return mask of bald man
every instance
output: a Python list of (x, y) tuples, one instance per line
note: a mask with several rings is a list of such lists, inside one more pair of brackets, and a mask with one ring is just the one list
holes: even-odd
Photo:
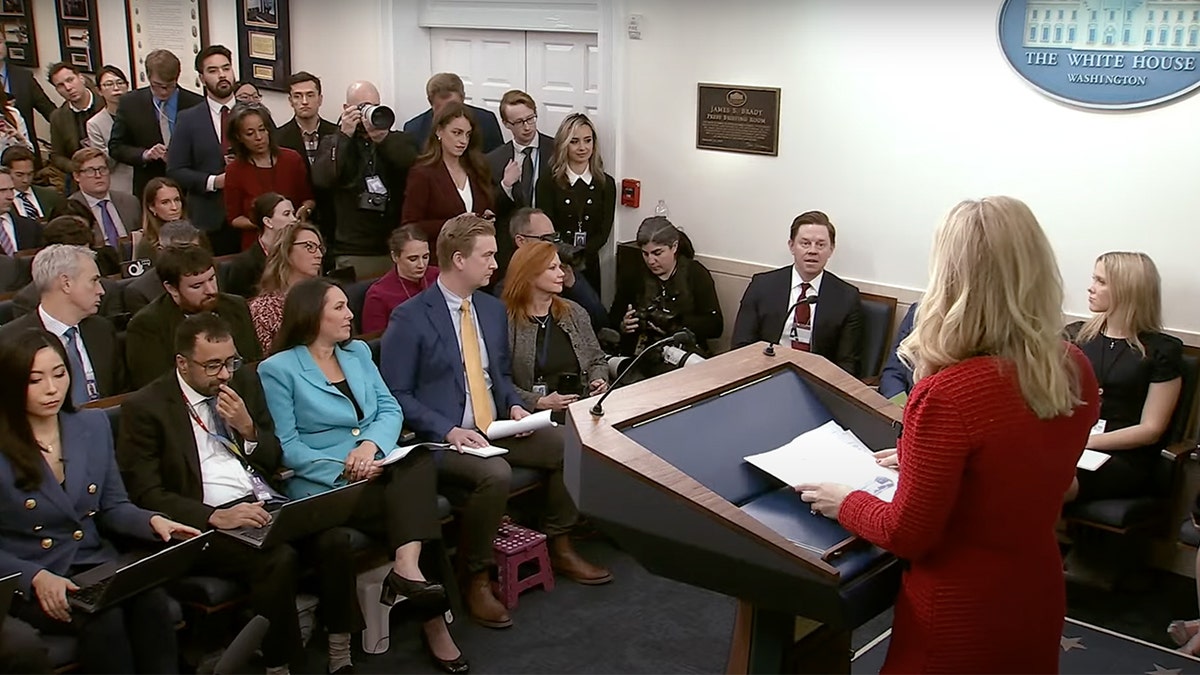
[(380, 276), (392, 267), (387, 245), (388, 234), (398, 225), (408, 172), (418, 155), (416, 145), (407, 134), (390, 129), (375, 129), (363, 115), (363, 105), (380, 105), (380, 97), (377, 87), (369, 81), (357, 81), (348, 86), (338, 133), (321, 139), (312, 167), (313, 186), (332, 195), (336, 220), (334, 251), (336, 267), (352, 267), (360, 280)]

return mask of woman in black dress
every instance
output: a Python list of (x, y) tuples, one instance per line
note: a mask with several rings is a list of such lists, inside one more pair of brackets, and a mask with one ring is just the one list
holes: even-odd
[(1067, 495), (1067, 501), (1134, 497), (1149, 493), (1151, 475), (1180, 395), (1182, 379), (1182, 341), (1162, 332), (1160, 276), (1152, 260), (1143, 253), (1109, 252), (1097, 258), (1089, 290), (1089, 309), (1095, 313), (1089, 321), (1072, 323), (1066, 330), (1091, 361), (1101, 388), (1101, 418), (1089, 437), (1087, 448), (1106, 453), (1111, 457), (1096, 471), (1080, 470)]
[(597, 293), (601, 294), (601, 280), (599, 254), (608, 242), (614, 223), (617, 190), (614, 178), (605, 172), (594, 125), (583, 113), (575, 113), (564, 118), (556, 134), (551, 172), (542, 176), (537, 183), (537, 204), (549, 217), (564, 241), (584, 249), (584, 266), (581, 272)]

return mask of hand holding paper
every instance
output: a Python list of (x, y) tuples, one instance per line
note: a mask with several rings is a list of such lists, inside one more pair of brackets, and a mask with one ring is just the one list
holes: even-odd
[(486, 434), (489, 439), (493, 441), (525, 433), (529, 433), (544, 428), (548, 428), (557, 425), (551, 419), (551, 410), (545, 410), (540, 412), (528, 415), (519, 420), (495, 420), (488, 428)]

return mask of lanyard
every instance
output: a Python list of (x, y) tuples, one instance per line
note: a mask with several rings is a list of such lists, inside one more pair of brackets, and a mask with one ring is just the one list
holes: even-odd
[(224, 436), (211, 431), (203, 421), (196, 413), (192, 405), (188, 403), (187, 408), (191, 419), (211, 438), (224, 447), (238, 459), (241, 464), (249, 470), (247, 461), (238, 447), (232, 440)]

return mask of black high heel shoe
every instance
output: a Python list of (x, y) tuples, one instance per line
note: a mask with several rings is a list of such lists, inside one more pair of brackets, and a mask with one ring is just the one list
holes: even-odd
[(465, 657), (459, 648), (460, 653), (457, 658), (450, 660), (443, 660), (436, 656), (431, 647), (427, 636), (422, 628), (421, 635), (420, 633), (423, 646), (434, 665), (443, 672), (452, 675), (463, 675), (469, 672), (470, 668), (469, 662)]
[(444, 588), (441, 584), (410, 580), (399, 575), (392, 569), (383, 581), (381, 590), (380, 603), (390, 607), (403, 599), (407, 599), (411, 607), (418, 611), (424, 621), (444, 613), (449, 609), (449, 602)]

